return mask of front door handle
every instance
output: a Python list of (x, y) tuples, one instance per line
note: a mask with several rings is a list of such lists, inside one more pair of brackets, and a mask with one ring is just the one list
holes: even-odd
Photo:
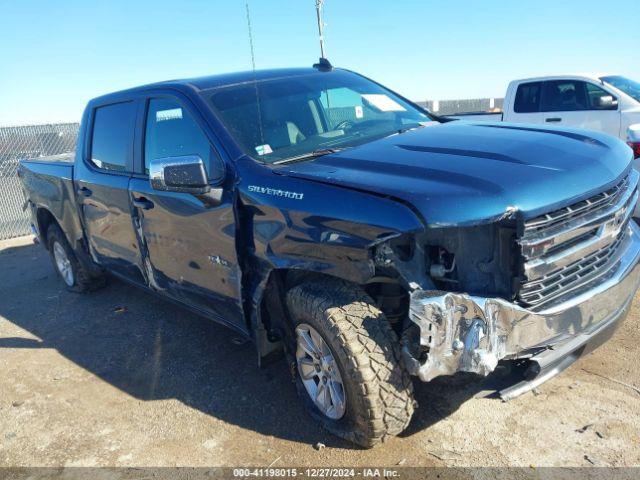
[(85, 197), (89, 197), (92, 195), (92, 191), (88, 188), (86, 187), (82, 187), (78, 189), (78, 193), (83, 196)]
[(146, 210), (152, 209), (154, 207), (154, 203), (146, 198), (144, 197), (133, 198), (133, 203), (134, 207)]
[(557, 123), (562, 121), (562, 118), (558, 117), (550, 117), (552, 118), (547, 118), (545, 121), (548, 123)]

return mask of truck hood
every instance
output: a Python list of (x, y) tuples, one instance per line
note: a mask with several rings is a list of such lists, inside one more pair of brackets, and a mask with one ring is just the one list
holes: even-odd
[(421, 128), (385, 138), (309, 161), (276, 166), (276, 173), (368, 192), (392, 198), (409, 205), (429, 226), (471, 225), (492, 221), (516, 209), (526, 219), (567, 205), (605, 190), (620, 180), (631, 166), (631, 151), (622, 141), (603, 134), (574, 129), (538, 128), (528, 125), (497, 123), (471, 123), (456, 121)]

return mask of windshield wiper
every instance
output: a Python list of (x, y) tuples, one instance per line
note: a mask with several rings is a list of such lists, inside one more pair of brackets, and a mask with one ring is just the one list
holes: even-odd
[(329, 148), (317, 149), (307, 153), (287, 158), (273, 162), (273, 164), (281, 164), (293, 162), (300, 161), (308, 159), (315, 158), (330, 154), (339, 152), (345, 149), (347, 147), (343, 147), (339, 148)]

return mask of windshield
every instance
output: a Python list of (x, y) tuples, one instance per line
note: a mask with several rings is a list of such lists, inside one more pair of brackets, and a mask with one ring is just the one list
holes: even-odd
[(202, 92), (223, 123), (248, 155), (267, 163), (301, 159), (353, 146), (429, 123), (432, 119), (427, 114), (380, 86), (364, 78), (349, 72), (335, 70), (330, 72), (314, 73), (213, 88)]
[(627, 78), (622, 76), (607, 76), (600, 79), (621, 91), (630, 96), (637, 101), (640, 102), (640, 83)]

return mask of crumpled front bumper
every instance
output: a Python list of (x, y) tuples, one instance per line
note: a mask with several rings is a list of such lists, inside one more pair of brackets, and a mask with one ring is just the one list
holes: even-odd
[(502, 397), (511, 398), (532, 388), (566, 368), (582, 353), (605, 340), (626, 315), (640, 282), (640, 230), (634, 222), (630, 222), (625, 238), (620, 247), (622, 253), (605, 277), (592, 287), (587, 287), (562, 303), (541, 311), (532, 311), (498, 298), (486, 298), (455, 293), (419, 290), (412, 292), (410, 307), (410, 319), (418, 326), (420, 347), (427, 352), (426, 356), (416, 358), (415, 349), (405, 343), (403, 350), (404, 363), (411, 372), (425, 382), (442, 375), (449, 375), (459, 371), (488, 375), (502, 359), (530, 359), (537, 367), (536, 376), (524, 385), (517, 386)]

